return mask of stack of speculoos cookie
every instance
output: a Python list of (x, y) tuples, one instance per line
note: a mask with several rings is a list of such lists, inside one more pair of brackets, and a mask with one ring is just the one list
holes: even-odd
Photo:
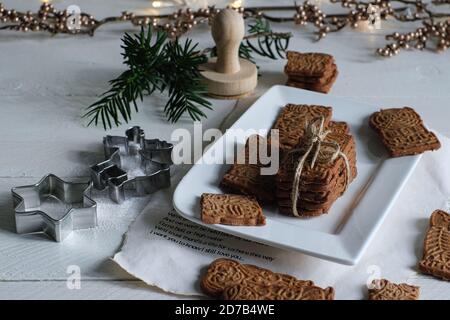
[(288, 51), (287, 56), (287, 63), (284, 70), (288, 77), (287, 85), (290, 86), (324, 93), (328, 93), (336, 80), (338, 75), (338, 71), (333, 56), (323, 53), (303, 53), (292, 51)]
[[(280, 128), (280, 143), (285, 154), (281, 163), (279, 172), (276, 177), (276, 196), (280, 214), (294, 215), (291, 196), (296, 168), (299, 158), (304, 152), (305, 142), (303, 125), (293, 128), (288, 136), (282, 134), (284, 119), (292, 119), (292, 112), (300, 119), (312, 119), (320, 115), (324, 120), (324, 130), (330, 131), (323, 142), (334, 142), (338, 144), (340, 149), (347, 158), (349, 167), (343, 157), (339, 157), (328, 163), (316, 163), (312, 169), (308, 158), (302, 170), (297, 197), (297, 206), (298, 216), (317, 216), (328, 212), (335, 201), (343, 194), (350, 183), (357, 175), (356, 162), (356, 151), (354, 138), (349, 132), (349, 126), (344, 122), (337, 122), (331, 121), (333, 108), (320, 106), (302, 105), (288, 105), (282, 111), (274, 127)], [(296, 136), (297, 142), (295, 147), (290, 137)], [(292, 148), (299, 149), (299, 153), (291, 152)]]
[[(332, 107), (313, 105), (302, 105), (288, 104), (281, 111), (272, 128), (278, 130), (278, 141), (281, 161), (278, 173), (274, 176), (260, 175), (261, 164), (252, 164), (248, 163), (240, 164), (234, 164), (225, 174), (220, 184), (226, 191), (255, 197), (260, 203), (278, 203), (279, 213), (293, 215), (291, 194), (294, 180), (295, 168), (301, 153), (289, 153), (294, 149), (302, 148), (306, 127), (308, 123), (319, 117), (324, 117), (324, 129), (330, 131), (324, 141), (334, 141), (338, 144), (348, 160), (350, 170), (348, 172), (345, 160), (340, 157), (328, 164), (318, 164), (312, 169), (306, 164), (301, 176), (298, 195), (297, 210), (300, 216), (317, 216), (328, 212), (336, 199), (342, 195), (351, 181), (355, 178), (357, 173), (356, 164), (356, 153), (354, 137), (349, 133), (349, 126), (344, 122), (331, 121), (332, 115)], [(267, 138), (258, 137), (260, 143), (267, 146), (274, 142), (272, 137)], [(248, 141), (243, 151), (247, 160), (250, 152)]]

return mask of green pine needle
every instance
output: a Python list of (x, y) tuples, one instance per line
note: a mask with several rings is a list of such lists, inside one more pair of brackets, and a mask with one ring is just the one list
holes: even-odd
[(168, 43), (166, 49), (167, 61), (165, 73), (167, 76), (169, 100), (164, 109), (169, 121), (176, 123), (183, 114), (188, 113), (191, 118), (198, 121), (207, 116), (198, 105), (211, 110), (211, 105), (203, 96), (207, 93), (206, 88), (201, 82), (198, 66), (206, 62), (206, 57), (202, 55), (197, 55), (197, 44), (192, 45), (192, 40), (187, 39), (183, 47), (178, 41)]
[[(240, 45), (239, 50), (239, 56), (252, 62), (255, 63), (254, 54), (275, 60), (279, 58), (284, 58), (292, 35), (291, 33), (287, 33), (273, 32), (268, 21), (260, 18), (256, 18), (253, 24), (249, 24), (249, 28), (248, 33)], [(217, 56), (216, 47), (215, 46), (210, 51), (210, 56)]]
[(191, 39), (186, 40), (184, 44), (180, 44), (179, 40), (168, 41), (165, 32), (157, 31), (155, 38), (151, 26), (146, 31), (142, 26), (140, 33), (132, 35), (125, 34), (122, 40), (124, 63), (129, 68), (117, 78), (110, 82), (111, 88), (102, 95), (99, 100), (88, 107), (86, 113), (82, 116), (90, 119), (88, 125), (98, 125), (100, 121), (105, 130), (129, 121), (133, 111), (138, 112), (137, 101), (143, 101), (143, 94), (151, 94), (156, 91), (168, 93), (169, 99), (164, 109), (166, 115), (169, 121), (176, 122), (185, 114), (189, 115), (195, 121), (207, 116), (202, 109), (211, 109), (211, 103), (202, 97), (206, 92), (206, 88), (201, 83), (201, 78), (197, 67), (206, 61), (206, 57), (198, 54), (197, 44), (193, 44)]
[[(252, 51), (261, 56), (269, 58), (275, 60), (279, 58), (284, 58), (287, 49), (289, 44), (290, 39), (293, 35), (290, 33), (277, 33), (273, 32), (268, 21), (259, 18), (255, 20), (254, 24), (249, 25), (249, 36), (241, 46), (245, 47), (247, 52), (252, 53)], [(252, 38), (256, 38), (256, 44), (253, 43)]]

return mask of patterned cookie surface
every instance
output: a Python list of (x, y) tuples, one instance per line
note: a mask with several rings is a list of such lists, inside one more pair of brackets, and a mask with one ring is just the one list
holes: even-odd
[(338, 134), (348, 134), (349, 132), (349, 126), (346, 122), (340, 121), (342, 122), (334, 121), (330, 121), (329, 124), (328, 129)]
[(441, 227), (445, 229), (449, 229), (450, 231), (450, 214), (442, 210), (435, 210), (432, 214), (430, 218), (430, 226), (435, 227)]
[(405, 107), (401, 108), (394, 108), (382, 110), (371, 115), (369, 120), (369, 124), (381, 137), (383, 143), (386, 147), (392, 157), (396, 157), (419, 154), (431, 150), (436, 150), (440, 148), (440, 143), (435, 134), (426, 129), (420, 116), (411, 107)]
[(222, 298), (225, 300), (334, 300), (334, 289), (330, 287), (323, 289), (316, 286), (293, 286), (273, 285), (267, 286), (251, 284), (239, 284), (227, 287), (224, 291)]
[(331, 55), (322, 53), (303, 53), (292, 51), (287, 51), (287, 59), (288, 61), (285, 67), (285, 73), (291, 75), (295, 75), (303, 77), (321, 77), (328, 71), (333, 68), (334, 59)]
[(257, 134), (255, 134), (248, 137), (245, 144), (243, 149), (240, 153), (239, 151), (234, 163), (244, 164), (248, 164), (260, 166), (267, 165), (267, 161), (271, 159), (265, 159), (262, 157), (270, 157), (271, 152), (271, 148), (270, 139), (269, 140), (264, 137)]
[[(270, 155), (270, 149), (269, 142), (264, 138), (258, 135), (250, 136), (247, 141), (243, 151), (239, 153), (239, 154), (242, 159), (236, 159), (236, 163), (232, 165), (228, 171), (224, 175), (220, 184), (225, 190), (236, 193), (255, 196), (259, 201), (266, 202), (272, 202), (274, 199), (274, 175), (261, 175), (261, 170), (264, 166), (259, 157), (259, 148), (263, 147), (267, 149), (265, 154)], [(256, 145), (251, 143), (252, 139), (255, 139)], [(257, 146), (256, 148), (250, 146)]]
[(273, 285), (294, 286), (312, 286), (315, 284), (311, 281), (307, 281), (301, 280), (289, 275), (273, 272), (267, 269), (261, 268), (253, 265), (243, 264), (231, 259), (217, 259), (210, 264), (206, 273), (202, 279), (201, 278), (200, 286), (203, 292), (208, 295), (214, 297), (220, 297), (227, 287), (242, 284), (269, 286)]
[(315, 105), (289, 104), (283, 107), (272, 128), (278, 130), (279, 138), (279, 144), (280, 150), (284, 152), (290, 150), (298, 144), (306, 129), (306, 124), (314, 118), (321, 116), (325, 117), (325, 124), (327, 127), (332, 115), (332, 109), (331, 107)]
[(274, 177), (267, 175), (261, 175), (261, 168), (257, 166), (236, 164), (235, 163), (223, 177), (220, 185), (225, 189), (237, 193), (255, 196), (259, 201), (266, 202), (272, 202), (274, 199), (273, 183)]
[(450, 215), (442, 210), (437, 210), (432, 213), (430, 220), (430, 226), (425, 238), (423, 253), (423, 257), (419, 264), (420, 271), (426, 274), (430, 274), (436, 277), (446, 280), (450, 280)]
[(201, 218), (204, 223), (211, 224), (243, 225), (252, 226), (258, 226), (265, 225), (265, 217), (260, 206), (254, 197), (250, 196), (227, 194), (212, 194), (204, 193), (201, 198)]
[(372, 282), (374, 288), (369, 289), (369, 300), (418, 300), (419, 298), (420, 291), (419, 287), (410, 285), (404, 283), (398, 284), (392, 283), (385, 279), (375, 280)]

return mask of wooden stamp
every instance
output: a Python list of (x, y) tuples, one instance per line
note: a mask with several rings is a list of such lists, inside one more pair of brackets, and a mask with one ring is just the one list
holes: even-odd
[(216, 45), (217, 51), (217, 58), (212, 58), (206, 63), (200, 66), (200, 72), (207, 86), (208, 94), (216, 98), (223, 99), (235, 99), (247, 95), (253, 91), (257, 84), (257, 69), (255, 64), (245, 59), (239, 58), (239, 47), (245, 33), (244, 21), (241, 15), (237, 12), (231, 9), (223, 9), (214, 18), (212, 26), (212, 35)]

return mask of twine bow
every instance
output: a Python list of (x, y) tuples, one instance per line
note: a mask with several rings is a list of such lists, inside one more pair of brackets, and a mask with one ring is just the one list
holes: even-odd
[(345, 190), (347, 187), (350, 175), (350, 165), (347, 157), (341, 150), (339, 144), (335, 141), (324, 141), (326, 137), (331, 131), (329, 130), (324, 130), (324, 124), (325, 118), (320, 116), (307, 123), (304, 138), (305, 144), (300, 148), (291, 150), (289, 154), (302, 152), (306, 149), (306, 150), (298, 161), (293, 182), (291, 196), (293, 214), (298, 217), (300, 216), (297, 210), (297, 204), (302, 170), (310, 154), (314, 150), (310, 165), (311, 168), (314, 168), (315, 164), (329, 164), (334, 162), (338, 157), (342, 157), (345, 163), (346, 169), (346, 175)]

